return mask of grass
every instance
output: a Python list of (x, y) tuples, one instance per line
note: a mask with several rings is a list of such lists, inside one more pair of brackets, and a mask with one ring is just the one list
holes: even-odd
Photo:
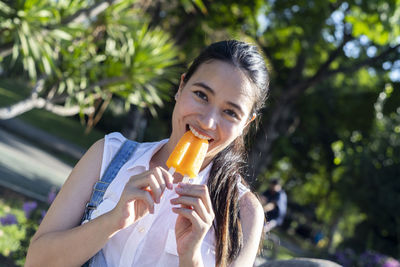
[(104, 133), (95, 129), (93, 129), (87, 136), (84, 132), (86, 127), (78, 121), (72, 118), (58, 116), (52, 113), (45, 110), (38, 110), (36, 109), (21, 115), (19, 118), (24, 121), (41, 129), (49, 133), (59, 137), (77, 145), (84, 148), (89, 148), (91, 144), (100, 139), (104, 137)]
[[(17, 117), (21, 120), (47, 132), (77, 145), (83, 148), (87, 148), (97, 140), (104, 137), (104, 133), (94, 128), (89, 134), (84, 134), (85, 126), (75, 119), (70, 117), (62, 117), (45, 110), (33, 109)], [(0, 79), (0, 107), (6, 107), (25, 99), (29, 96), (30, 92), (29, 86), (22, 81), (13, 79)]]
[(7, 106), (13, 103), (15, 103), (28, 97), (30, 93), (30, 89), (29, 88), (26, 84), (19, 80), (13, 79), (0, 79), (0, 106), (2, 107)]

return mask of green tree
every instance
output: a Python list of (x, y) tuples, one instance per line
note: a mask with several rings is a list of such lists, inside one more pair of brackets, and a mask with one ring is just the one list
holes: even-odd
[(339, 233), (351, 235), (360, 221), (367, 220), (355, 201), (348, 202), (343, 196), (345, 169), (341, 168), (336, 151), (354, 135), (370, 136), (374, 130), (375, 102), (383, 87), (395, 81), (395, 67), (398, 63), (400, 42), (399, 14), (400, 6), (398, 1), (285, 1), (203, 1), (207, 11), (203, 13), (198, 8), (191, 11), (189, 22), (172, 19), (180, 16), (185, 18), (178, 4), (168, 9), (159, 4), (152, 17), (171, 33), (189, 56), (193, 50), (196, 54), (202, 45), (219, 39), (238, 38), (257, 43), (262, 49), (267, 59), (271, 72), (271, 94), (265, 110), (261, 129), (253, 142), (250, 159), (254, 175), (261, 174), (259, 184), (261, 190), (266, 178), (276, 175), (283, 179), (290, 194), (290, 199), (315, 213), (317, 219), (327, 233), (330, 241), (328, 247), (334, 248), (334, 237)]
[(113, 98), (122, 99), (128, 109), (132, 105), (149, 109), (154, 115), (156, 106), (163, 106), (163, 99), (167, 99), (171, 84), (177, 83), (177, 50), (168, 34), (156, 27), (149, 28), (149, 19), (140, 10), (140, 5), (131, 0), (115, 1), (82, 1), (20, 0), (18, 1), (1, 1), (0, 47), (2, 76), (24, 76), (33, 84), (31, 95), (25, 100), (0, 109), (0, 118), (4, 119), (16, 116), (33, 108), (43, 108), (63, 116), (70, 116), (78, 113), (82, 116), (87, 113), (89, 127), (93, 126), (101, 117), (105, 109)]
[[(338, 89), (339, 81), (344, 80), (342, 84), (361, 88), (368, 83), (365, 79), (375, 79), (370, 71), (387, 76), (390, 70), (382, 68), (384, 62), (394, 62), (398, 59), (400, 42), (398, 37), (400, 34), (399, 19), (400, 6), (397, 0), (385, 1), (296, 1), (290, 0), (276, 1), (243, 0), (233, 1), (208, 1), (203, 1), (204, 9), (194, 5), (189, 10), (184, 8), (180, 1), (155, 1), (146, 9), (152, 18), (152, 23), (161, 25), (164, 29), (170, 32), (185, 55), (181, 58), (192, 59), (204, 45), (217, 40), (229, 38), (237, 38), (256, 43), (261, 47), (267, 59), (271, 72), (271, 95), (264, 113), (266, 118), (259, 134), (255, 140), (251, 155), (255, 174), (258, 174), (276, 161), (273, 157), (273, 145), (280, 137), (294, 133), (298, 125), (298, 103), (304, 95), (312, 94), (318, 85), (324, 83), (320, 89), (327, 92)], [(360, 79), (351, 79), (355, 75)], [(373, 92), (377, 94), (379, 86)]]
[[(271, 105), (266, 111), (268, 119), (263, 128), (264, 132), (256, 141), (252, 155), (256, 173), (268, 166), (271, 161), (273, 143), (281, 136), (293, 133), (297, 126), (296, 106), (299, 99), (315, 90), (318, 84), (324, 83), (322, 90), (330, 91), (340, 89), (328, 84), (335, 84), (335, 80), (340, 77), (348, 78), (368, 68), (380, 73), (387, 73), (382, 64), (386, 61), (395, 61), (399, 55), (400, 42), (398, 38), (400, 30), (398, 22), (398, 14), (400, 7), (396, 1), (366, 1), (359, 5), (355, 2), (349, 1), (277, 1), (264, 6), (264, 12), (261, 16), (264, 21), (264, 27), (254, 27), (257, 31), (248, 31), (262, 48), (269, 60), (273, 73), (271, 101)], [(362, 88), (364, 81), (359, 82), (353, 85)], [(261, 153), (266, 157), (255, 157)], [(364, 78), (368, 79), (368, 75), (364, 73)], [(376, 87), (375, 92), (380, 90)]]
[(385, 88), (379, 95), (375, 105), (375, 116), (372, 131), (366, 136), (357, 131), (349, 138), (343, 138), (343, 143), (337, 149), (335, 153), (339, 163), (338, 168), (342, 169), (343, 176), (340, 182), (340, 196), (346, 201), (355, 205), (363, 215), (363, 219), (357, 225), (353, 236), (349, 236), (342, 246), (352, 246), (360, 251), (369, 250), (383, 251), (395, 257), (400, 257), (400, 216), (397, 210), (400, 203), (400, 114), (400, 84), (396, 83), (394, 87), (388, 83)]

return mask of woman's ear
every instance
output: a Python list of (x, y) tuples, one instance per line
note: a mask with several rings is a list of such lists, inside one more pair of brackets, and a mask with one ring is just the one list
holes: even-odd
[(177, 100), (181, 91), (185, 85), (185, 81), (184, 80), (186, 73), (183, 73), (181, 76), (179, 87), (177, 93), (175, 95), (175, 100)]
[(185, 81), (184, 81), (186, 74), (187, 73), (183, 73), (181, 76), (180, 83), (178, 91), (180, 91), (185, 85)]

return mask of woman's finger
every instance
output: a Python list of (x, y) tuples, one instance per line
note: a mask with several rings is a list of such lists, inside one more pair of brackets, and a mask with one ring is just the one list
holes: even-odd
[(155, 176), (160, 186), (161, 192), (161, 196), (164, 193), (165, 189), (167, 186), (168, 181), (164, 178), (164, 175), (162, 169), (163, 168), (157, 167), (154, 169), (155, 175)]
[(161, 167), (158, 168), (161, 170), (165, 183), (166, 183), (166, 187), (171, 190), (173, 189), (173, 179), (174, 179), (172, 175), (165, 169)]
[(188, 184), (184, 183), (179, 183), (177, 187), (176, 188), (176, 193), (181, 196), (189, 196), (201, 198), (206, 208), (208, 213), (213, 214), (214, 214), (211, 201), (209, 194), (208, 187), (205, 185)]
[(189, 220), (194, 228), (199, 230), (208, 228), (207, 227), (207, 226), (202, 220), (196, 212), (195, 210), (181, 207), (175, 207), (171, 210), (175, 213), (184, 217)]
[(151, 191), (151, 195), (153, 196), (155, 202), (158, 203), (160, 202), (161, 194), (162, 194), (162, 190), (157, 178), (157, 173), (151, 173), (148, 179), (148, 186), (149, 186)]
[(199, 216), (205, 223), (209, 224), (212, 216), (209, 214), (203, 202), (200, 198), (194, 197), (184, 196), (180, 196), (180, 197), (172, 199), (170, 200), (171, 204), (178, 205), (180, 204), (183, 205), (182, 207), (190, 209), (194, 209)]
[(137, 201), (142, 201), (148, 206), (149, 212), (153, 214), (154, 212), (154, 207), (155, 203), (153, 198), (149, 192), (145, 190), (137, 190), (132, 199), (132, 200)]
[(156, 203), (159, 203), (161, 192), (160, 186), (153, 172), (154, 171), (149, 171), (136, 176), (132, 176), (126, 186), (132, 187), (132, 190), (139, 189), (148, 192), (152, 197)]

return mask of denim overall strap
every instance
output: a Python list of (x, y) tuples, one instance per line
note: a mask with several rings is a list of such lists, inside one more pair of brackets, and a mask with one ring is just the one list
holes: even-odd
[[(95, 183), (90, 201), (86, 204), (85, 212), (83, 217), (82, 222), (88, 222), (91, 218), (92, 211), (96, 209), (103, 199), (104, 194), (109, 185), (113, 180), (121, 168), (127, 161), (131, 156), (136, 149), (139, 143), (127, 139), (121, 146), (117, 153), (107, 167), (107, 168), (100, 180)], [(98, 253), (85, 263), (82, 267), (95, 266), (97, 267), (106, 266), (105, 259), (101, 249)]]
[(109, 185), (113, 180), (119, 171), (121, 167), (125, 164), (137, 147), (138, 143), (130, 140), (126, 140), (121, 146), (119, 150), (110, 163), (107, 168), (100, 180), (95, 183), (90, 201), (86, 205), (84, 216), (81, 222), (86, 222), (90, 220), (92, 212), (96, 209), (103, 199), (104, 194)]

